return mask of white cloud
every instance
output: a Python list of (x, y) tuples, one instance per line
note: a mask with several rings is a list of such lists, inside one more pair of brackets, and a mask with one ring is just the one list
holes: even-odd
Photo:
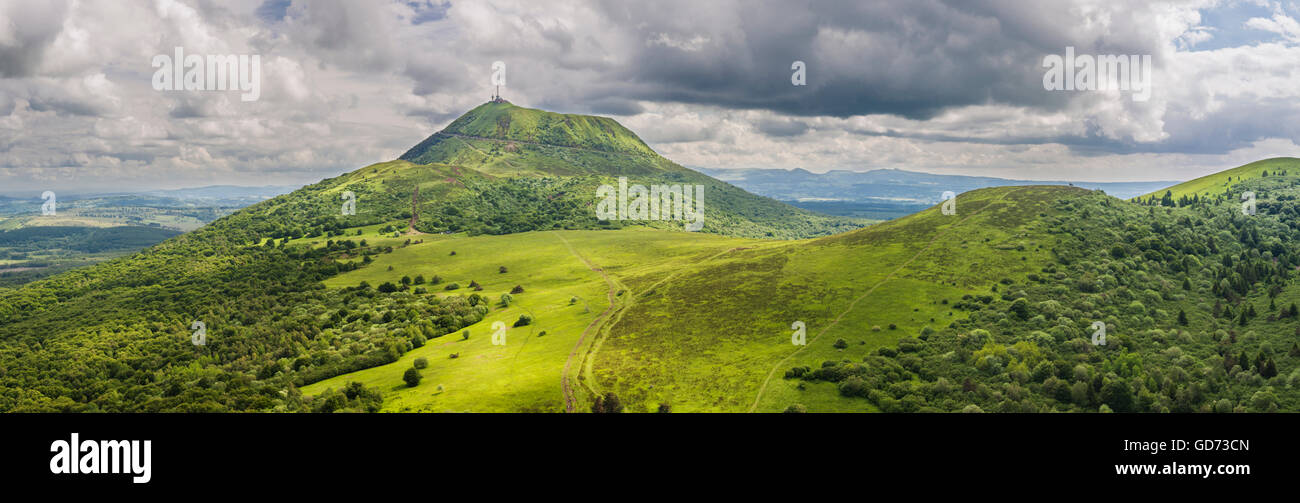
[[(489, 96), (492, 61), (508, 63), (506, 97), (517, 104), (561, 111), (612, 114), (663, 154), (682, 164), (715, 167), (803, 168), (815, 171), (885, 167), (1007, 176), (1078, 180), (1183, 178), (1265, 157), (1296, 154), (1300, 128), (1287, 123), (1300, 113), (1300, 26), (1281, 4), (1265, 3), (1274, 14), (1248, 20), (1245, 26), (1279, 41), (1192, 51), (1217, 37), (1219, 28), (1205, 25), (1201, 10), (1219, 6), (1216, 0), (1141, 2), (1091, 0), (1033, 3), (926, 0), (896, 4), (670, 0), (652, 5), (593, 1), (484, 0), (452, 3), (443, 16), (426, 16), (406, 1), (294, 0), (282, 21), (258, 18), (259, 1), (155, 0), (88, 2), (0, 0), (0, 185), (23, 190), (55, 183), (78, 188), (137, 188), (225, 183), (307, 183), (394, 157)], [(1119, 92), (1056, 94), (1041, 91), (1041, 57), (1068, 45), (1095, 52), (1151, 53), (1157, 69), (1153, 99), (1138, 104)], [(154, 92), (150, 59), (178, 46), (193, 54), (261, 54), (263, 94), (258, 102), (241, 102), (233, 92)], [(819, 92), (833, 108), (874, 100), (868, 112), (843, 117), (801, 109), (801, 98)], [(808, 61), (808, 88), (789, 87), (789, 64), (794, 58)], [(936, 104), (922, 115), (890, 101)]]

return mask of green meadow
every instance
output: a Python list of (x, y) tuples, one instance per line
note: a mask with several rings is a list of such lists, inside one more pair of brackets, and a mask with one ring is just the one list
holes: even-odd
[[(518, 284), (525, 289), (507, 309), (496, 305), (486, 319), (469, 327), (470, 339), (449, 333), (391, 363), (311, 384), (301, 390), (308, 396), (355, 381), (384, 390), (384, 411), (563, 411), (561, 377), (572, 352), (578, 351), (570, 372), (578, 404), (585, 409), (596, 395), (615, 391), (629, 411), (650, 412), (664, 405), (681, 412), (779, 411), (796, 402), (814, 411), (871, 411), (871, 404), (841, 400), (829, 384), (800, 385), (780, 378), (786, 367), (817, 364), (828, 359), (858, 359), (905, 336), (946, 326), (962, 315), (950, 303), (1003, 277), (1015, 277), (1046, 260), (1051, 238), (1032, 238), (1034, 216), (1052, 199), (1085, 190), (1027, 187), (976, 191), (960, 197), (957, 215), (943, 215), (937, 208), (850, 234), (814, 240), (770, 241), (656, 230), (534, 232), (501, 236), (409, 236), (372, 239), (372, 245), (396, 247), (366, 267), (326, 280), (328, 289), (400, 281), (402, 276), (439, 276), (444, 283), (428, 287), (437, 295), (466, 295), (464, 287), (475, 280), (493, 301)], [(523, 313), (534, 317), (534, 325), (509, 329), (507, 346), (492, 346), (489, 337), (494, 322), (512, 323)], [(430, 362), (419, 385), (409, 388), (401, 378), (417, 357)], [(583, 259), (610, 275), (615, 302), (608, 320), (597, 319), (609, 307), (607, 283)], [(790, 341), (795, 320), (807, 324), (807, 346), (794, 346)], [(440, 291), (447, 283), (461, 284), (461, 291)], [(408, 238), (425, 242), (404, 246)], [(843, 338), (848, 347), (834, 347)], [(1015, 192), (1015, 203), (1004, 199)]]
[[(562, 411), (565, 404), (560, 380), (569, 357), (587, 327), (607, 309), (609, 288), (599, 273), (588, 267), (579, 254), (616, 276), (635, 270), (639, 275), (671, 272), (671, 259), (705, 254), (754, 243), (748, 240), (709, 235), (631, 229), (623, 231), (567, 231), (533, 232), (503, 236), (417, 236), (376, 239), (380, 246), (412, 238), (425, 242), (397, 248), (393, 253), (380, 255), (367, 267), (326, 280), (326, 288), (352, 287), (364, 281), (373, 285), (399, 281), (402, 276), (440, 277), (441, 284), (426, 286), (435, 295), (470, 295), (469, 283), (477, 282), (493, 307), (486, 319), (466, 328), (471, 336), (465, 340), (460, 331), (430, 340), (425, 346), (410, 351), (394, 363), (332, 378), (302, 388), (307, 396), (354, 381), (380, 388), (385, 394), (384, 411)], [(498, 321), (510, 326), (524, 313), (536, 320), (528, 326), (506, 329), (506, 345), (491, 345), (492, 325)], [(418, 386), (408, 387), (401, 377), (417, 357), (429, 361)], [(514, 295), (510, 307), (499, 306), (498, 299), (520, 285), (525, 291)], [(449, 284), (459, 284), (458, 290), (443, 290)]]

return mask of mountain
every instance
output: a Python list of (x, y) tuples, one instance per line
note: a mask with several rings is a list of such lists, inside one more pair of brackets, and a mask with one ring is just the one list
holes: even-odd
[(895, 218), (916, 212), (940, 201), (945, 190), (960, 193), (986, 187), (1032, 185), (1063, 185), (1103, 191), (1122, 199), (1129, 198), (1171, 185), (1178, 182), (1090, 182), (1038, 181), (924, 173), (893, 169), (879, 169), (862, 172), (834, 170), (819, 174), (798, 168), (788, 170), (774, 169), (701, 169), (702, 172), (736, 185), (748, 191), (790, 203), (796, 206), (828, 214), (869, 218)]
[[(444, 255), (448, 249), (512, 250), (503, 263), (544, 257), (545, 273), (524, 265), (542, 286), (526, 305), (496, 310), (470, 329), (471, 337), (419, 348), (395, 362), (321, 381), (303, 388), (304, 394), (326, 396), (352, 382), (391, 387), (383, 408), (396, 411), (596, 411), (612, 394), (626, 411), (782, 411), (1193, 412), (1298, 410), (1300, 399), (1300, 291), (1295, 272), (1300, 256), (1293, 244), (1300, 236), (1299, 176), (1293, 173), (1250, 180), (1237, 189), (1269, 193), (1253, 220), (1243, 216), (1231, 198), (1166, 208), (1123, 201), (1097, 191), (1065, 186), (1022, 186), (979, 189), (959, 195), (952, 216), (937, 207), (864, 229), (812, 240), (768, 241), (715, 237), (682, 242), (654, 233), (545, 233), (523, 236), (491, 236), (475, 242), (440, 242), (430, 250), (406, 249), (376, 260), (381, 267), (352, 271), (327, 281), (333, 289), (363, 281), (390, 281), (398, 275), (442, 271), (461, 278), (491, 276), (482, 263), (432, 264), (423, 258)], [(524, 345), (497, 349), (483, 335), (493, 321), (509, 322), (526, 313), (538, 321), (510, 333)], [(393, 386), (418, 358), (431, 363), (417, 386)], [(807, 345), (790, 344), (801, 331)], [(468, 366), (465, 357), (486, 359)]]
[[(440, 163), (473, 166), (488, 174), (511, 174), (521, 172), (533, 172), (558, 175), (570, 175), (587, 172), (609, 175), (638, 175), (664, 171), (685, 173), (689, 171), (659, 156), (636, 135), (610, 118), (555, 113), (519, 107), (504, 101), (486, 103), (468, 112), (403, 154), (399, 159), (419, 164)], [(526, 162), (534, 158), (545, 162)]]
[(1286, 176), (1290, 173), (1296, 173), (1300, 168), (1300, 159), (1289, 157), (1279, 157), (1254, 162), (1235, 168), (1218, 172), (1165, 188), (1152, 191), (1139, 196), (1138, 199), (1160, 198), (1168, 191), (1174, 199), (1193, 196), (1204, 197), (1222, 196), (1234, 186), (1246, 180), (1271, 176)]
[[(867, 222), (818, 214), (763, 197), (689, 169), (658, 155), (633, 133), (609, 118), (561, 114), (519, 107), (507, 102), (489, 102), (473, 109), (403, 154), (399, 159), (416, 165), (445, 165), (469, 172), (478, 183), (455, 205), (434, 204), (421, 210), (421, 214), (446, 215), (452, 207), (473, 204), (479, 193), (499, 194), (520, 209), (512, 213), (541, 213), (536, 204), (563, 208), (562, 213), (550, 215), (526, 225), (536, 229), (617, 228), (628, 224), (664, 228), (681, 228), (680, 222), (598, 222), (592, 207), (597, 188), (603, 185), (617, 186), (620, 177), (627, 177), (629, 185), (701, 185), (705, 188), (703, 232), (752, 237), (799, 238), (826, 235), (859, 227)], [(427, 233), (463, 229), (473, 224), (458, 222), (426, 222), (416, 228)], [(502, 227), (478, 226), (476, 232), (494, 233)], [(505, 225), (513, 233), (525, 227), (516, 222)]]
[[(404, 160), (379, 163), (266, 200), (137, 253), (0, 292), (0, 386), (0, 411), (165, 411), (377, 409), (376, 391), (354, 388), (343, 405), (321, 399), (308, 408), (294, 387), (392, 361), (424, 342), (481, 321), (491, 309), (482, 294), (448, 297), (426, 294), (394, 304), (385, 285), (355, 285), (341, 291), (323, 289), (321, 281), (371, 264), (378, 257), (428, 241), (557, 229), (671, 229), (687, 241), (714, 234), (777, 238), (816, 236), (861, 227), (858, 221), (815, 214), (748, 193), (665, 160), (612, 120), (562, 115), (494, 103), (477, 108), (416, 148), (419, 164)], [(633, 177), (632, 184), (705, 185), (702, 233), (681, 232), (682, 222), (597, 220), (594, 209), (598, 187), (617, 183), (619, 176)], [(54, 367), (83, 377), (50, 380), (45, 370)], [(457, 287), (431, 276), (419, 289)], [(444, 159), (458, 164), (431, 162), (432, 156), (458, 151)], [(485, 291), (470, 278), (465, 290)], [(341, 210), (346, 203), (355, 203), (355, 215)], [(410, 278), (400, 288), (410, 294)]]
[[(842, 220), (819, 217), (687, 171), (638, 148), (629, 135), (598, 119), (582, 120), (495, 103), (454, 122), (450, 132), (435, 134), (407, 159), (380, 163), (264, 201), (138, 253), (0, 292), (0, 411), (312, 411), (582, 411), (1183, 412), (1300, 410), (1300, 249), (1300, 171), (1235, 180), (1227, 194), (1184, 201), (1128, 201), (1072, 186), (989, 187), (959, 194), (951, 208), (934, 207), (880, 224), (831, 233)], [(706, 232), (684, 232), (677, 226), (595, 220), (594, 188), (621, 175), (646, 183), (708, 183)], [(1259, 213), (1243, 216), (1238, 196), (1245, 190), (1259, 193)], [(340, 212), (343, 201), (356, 201), (355, 215)]]

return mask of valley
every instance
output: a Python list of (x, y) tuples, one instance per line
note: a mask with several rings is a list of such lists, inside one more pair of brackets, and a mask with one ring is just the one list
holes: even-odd
[[(597, 412), (1214, 412), (1296, 410), (1300, 403), (1300, 293), (1295, 272), (1300, 263), (1300, 159), (1272, 159), (1126, 201), (1077, 186), (1029, 185), (982, 188), (958, 194), (954, 215), (934, 207), (882, 222), (814, 214), (751, 193), (667, 161), (614, 121), (489, 103), (475, 109), (401, 156), (262, 201), (144, 250), (0, 292), (0, 411)], [(700, 232), (687, 232), (680, 221), (603, 219), (596, 208), (620, 177), (645, 184), (706, 186)], [(192, 321), (203, 321), (208, 331), (204, 347), (190, 343)], [(1240, 194), (1256, 193), (1258, 214), (1242, 215)], [(790, 343), (794, 326), (806, 327), (806, 346)], [(1105, 345), (1089, 342), (1098, 323), (1107, 329)], [(340, 210), (347, 191), (355, 195), (355, 214)]]

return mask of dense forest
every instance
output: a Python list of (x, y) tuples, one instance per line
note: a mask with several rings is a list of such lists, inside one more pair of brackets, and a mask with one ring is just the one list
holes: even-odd
[[(1028, 282), (1004, 280), (990, 286), (986, 294), (940, 300), (970, 315), (942, 329), (926, 328), (860, 361), (826, 361), (818, 368), (806, 366), (787, 369), (785, 379), (834, 382), (845, 399), (867, 400), (884, 412), (962, 411), (967, 412), (1268, 412), (1300, 408), (1300, 285), (1295, 277), (1300, 258), (1292, 243), (1300, 239), (1300, 193), (1295, 178), (1278, 173), (1239, 182), (1215, 197), (1146, 198), (1136, 205), (1099, 194), (1058, 202), (1059, 215), (1046, 219), (1051, 231), (1069, 244), (1052, 249), (1056, 262), (1028, 276)], [(1245, 214), (1241, 195), (1254, 191), (1258, 213)], [(1105, 344), (1095, 344), (1100, 323), (1104, 323)]]

